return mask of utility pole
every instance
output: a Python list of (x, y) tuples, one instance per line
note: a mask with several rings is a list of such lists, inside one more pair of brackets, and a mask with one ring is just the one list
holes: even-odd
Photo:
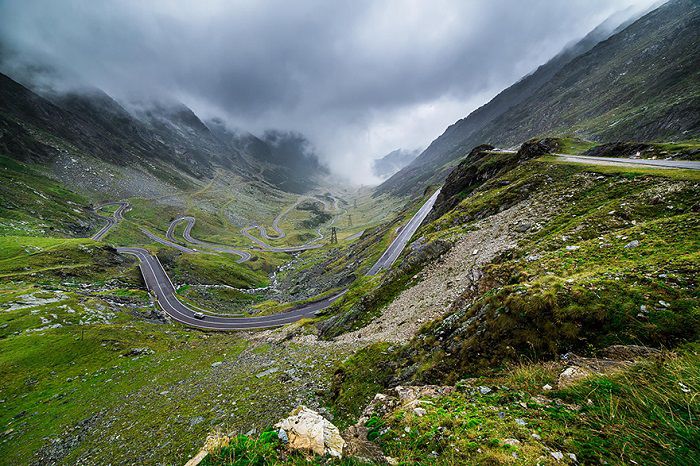
[(330, 244), (336, 244), (338, 243), (337, 236), (337, 232), (336, 227), (331, 227), (331, 231)]

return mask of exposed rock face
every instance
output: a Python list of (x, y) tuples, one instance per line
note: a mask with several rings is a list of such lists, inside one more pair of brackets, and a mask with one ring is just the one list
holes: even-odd
[(398, 386), (391, 389), (385, 393), (378, 393), (365, 409), (357, 422), (357, 426), (362, 426), (373, 416), (381, 417), (403, 406), (416, 405), (420, 403), (420, 399), (441, 396), (448, 394), (454, 391), (455, 387), (449, 386), (426, 385), (424, 386)]
[(493, 167), (489, 170), (483, 171), (480, 168), (480, 162), (487, 157), (489, 152), (495, 149), (495, 147), (487, 144), (483, 144), (473, 148), (460, 164), (448, 175), (433, 208), (430, 218), (437, 218), (455, 206), (466, 192), (470, 191), (497, 173), (501, 167)]
[(341, 436), (338, 428), (318, 413), (303, 406), (299, 406), (285, 419), (277, 423), (275, 427), (280, 429), (280, 438), (288, 437), (288, 448), (292, 450), (300, 450), (321, 455), (329, 455), (333, 457), (341, 458), (346, 444), (345, 440)]
[(519, 161), (523, 161), (538, 157), (547, 154), (555, 153), (560, 150), (559, 140), (555, 138), (544, 138), (542, 139), (530, 139), (521, 146), (517, 153)]
[(563, 358), (567, 361), (568, 365), (560, 374), (558, 380), (558, 388), (565, 388), (587, 377), (597, 374), (607, 374), (615, 372), (629, 366), (635, 362), (661, 353), (658, 349), (643, 346), (633, 345), (613, 345), (598, 352), (599, 358), (587, 358), (578, 356), (574, 354), (568, 354)]

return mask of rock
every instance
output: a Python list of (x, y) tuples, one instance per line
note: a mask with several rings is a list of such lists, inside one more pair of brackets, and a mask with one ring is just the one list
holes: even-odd
[(518, 418), (516, 418), (515, 421), (517, 425), (523, 426), (527, 425), (527, 422), (522, 419)]
[(385, 394), (381, 393), (376, 394), (375, 397), (364, 410), (358, 421), (357, 425), (362, 425), (373, 416), (382, 417), (400, 407), (408, 405), (415, 402), (421, 398), (427, 398), (446, 395), (453, 392), (455, 388), (451, 386), (445, 386), (427, 385), (425, 386), (398, 386), (392, 389)]
[(189, 425), (192, 426), (199, 424), (204, 421), (204, 417), (202, 416), (195, 416), (197, 417), (192, 417), (189, 422)]
[(492, 391), (491, 388), (484, 386), (480, 386), (479, 388), (479, 392), (483, 395), (485, 395), (491, 392)]
[(536, 440), (541, 440), (541, 436), (539, 434), (535, 433), (534, 433), (530, 435), (533, 437), (532, 438)]
[(154, 354), (154, 351), (149, 348), (145, 347), (143, 348), (133, 348), (131, 349), (127, 352), (121, 356), (128, 357), (146, 355)]
[(289, 417), (278, 422), (275, 427), (285, 431), (289, 439), (288, 446), (289, 450), (300, 450), (322, 455), (328, 454), (333, 457), (341, 458), (346, 444), (337, 427), (316, 412), (302, 405), (291, 412)]
[(564, 457), (564, 456), (561, 452), (557, 451), (550, 453), (552, 457), (556, 459), (557, 461), (561, 461)]
[(618, 361), (635, 361), (640, 359), (654, 356), (659, 354), (662, 352), (657, 349), (649, 347), (637, 345), (613, 345), (603, 349), (598, 352), (598, 356), (608, 359)]
[(257, 378), (262, 378), (268, 375), (278, 372), (279, 369), (275, 367), (274, 367), (257, 374), (256, 375)]
[(229, 445), (230, 439), (228, 436), (219, 434), (214, 434), (207, 437), (204, 447), (192, 458), (184, 466), (198, 466), (210, 453), (214, 453), (221, 450), (221, 448)]
[(285, 430), (281, 429), (279, 429), (278, 433), (278, 437), (282, 442), (287, 443), (288, 443), (289, 439), (287, 434)]
[(592, 375), (592, 371), (576, 366), (569, 366), (559, 375), (558, 382), (558, 387), (563, 388), (567, 387), (573, 384), (582, 379)]
[(568, 251), (574, 251), (580, 249), (580, 247), (578, 246), (573, 245), (569, 245), (568, 247), (567, 245), (565, 249)]
[(418, 407), (417, 407), (413, 409), (414, 414), (415, 414), (420, 417), (421, 417), (428, 413), (427, 412), (424, 408)]
[(552, 390), (554, 388), (551, 385), (547, 384), (545, 384), (542, 388), (543, 390), (548, 391)]
[(512, 438), (506, 438), (503, 443), (507, 445), (513, 446), (517, 446), (521, 444), (521, 443), (518, 439)]
[(521, 222), (514, 227), (515, 231), (522, 233), (526, 232), (532, 227), (532, 223), (528, 221), (523, 221)]
[(624, 246), (625, 249), (629, 249), (638, 247), (640, 244), (641, 243), (637, 240), (633, 240)]
[(218, 361), (211, 364), (212, 369), (213, 368), (217, 367), (222, 365), (222, 361)]

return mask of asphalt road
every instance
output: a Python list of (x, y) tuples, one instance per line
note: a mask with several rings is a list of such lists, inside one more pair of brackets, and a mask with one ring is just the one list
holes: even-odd
[(438, 189), (418, 211), (400, 232), (377, 262), (373, 265), (367, 273), (367, 275), (374, 275), (382, 269), (387, 269), (394, 263), (401, 253), (410, 239), (431, 210), (441, 189)]
[[(313, 249), (321, 248), (323, 244), (315, 244), (324, 238), (320, 228), (317, 229), (317, 237), (301, 246), (279, 247), (271, 246), (264, 241), (254, 236), (250, 232), (257, 229), (261, 237), (270, 240), (280, 239), (286, 237), (286, 233), (280, 228), (279, 223), (290, 211), (301, 203), (306, 200), (311, 200), (321, 202), (324, 206), (324, 210), (331, 210), (327, 201), (311, 196), (301, 195), (296, 202), (279, 213), (273, 221), (272, 227), (275, 231), (277, 236), (270, 237), (264, 226), (256, 225), (252, 225), (242, 229), (241, 233), (264, 250), (274, 252), (298, 252)], [(338, 199), (334, 198), (335, 206)], [(335, 219), (327, 226), (332, 225)]]
[(167, 239), (162, 238), (154, 234), (145, 228), (141, 227), (140, 230), (148, 237), (152, 240), (159, 243), (164, 245), (178, 250), (184, 253), (193, 253), (198, 252), (194, 249), (185, 247), (177, 243), (171, 241)]
[[(237, 330), (271, 328), (291, 323), (305, 317), (312, 317), (317, 312), (328, 307), (348, 290), (346, 290), (329, 297), (280, 313), (266, 316), (254, 317), (223, 317), (206, 314), (203, 320), (194, 317), (195, 311), (177, 299), (175, 288), (159, 260), (143, 248), (135, 248), (121, 247), (116, 250), (121, 253), (135, 255), (139, 260), (139, 266), (147, 287), (155, 296), (161, 308), (174, 320), (189, 326), (209, 330)], [(419, 210), (400, 233), (377, 263), (373, 266), (368, 275), (375, 274), (381, 268), (389, 267), (401, 253), (410, 238), (420, 225), (430, 211), (438, 195), (439, 189)], [(154, 236), (162, 241), (168, 241)]]
[(161, 308), (174, 320), (189, 326), (209, 330), (237, 330), (271, 328), (291, 323), (305, 317), (311, 317), (318, 311), (324, 309), (346, 292), (344, 291), (324, 299), (295, 308), (291, 310), (272, 315), (256, 317), (224, 317), (208, 315), (203, 319), (194, 318), (195, 311), (181, 302), (176, 295), (174, 286), (157, 258), (144, 249), (120, 247), (116, 250), (121, 253), (135, 255), (139, 260), (139, 265), (147, 287), (155, 296)]
[(572, 162), (600, 164), (629, 164), (640, 165), (661, 168), (691, 169), (696, 170), (700, 170), (700, 161), (672, 160), (619, 158), (586, 156), (563, 154), (554, 154), (557, 156)]
[(107, 224), (104, 226), (96, 233), (92, 237), (93, 240), (98, 241), (102, 239), (109, 231), (113, 227), (120, 221), (123, 219), (123, 213), (131, 207), (127, 202), (108, 202), (100, 205), (94, 208), (95, 212), (102, 208), (109, 205), (117, 205), (119, 206), (113, 214), (112, 217), (103, 217), (107, 220)]
[(177, 218), (171, 222), (167, 231), (166, 236), (170, 241), (175, 242), (177, 241), (174, 235), (175, 229), (178, 224), (182, 222), (186, 222), (183, 236), (185, 240), (192, 244), (204, 246), (218, 252), (228, 253), (237, 255), (240, 257), (236, 262), (241, 263), (251, 259), (252, 256), (249, 252), (232, 248), (227, 246), (203, 241), (197, 239), (191, 236), (192, 229), (196, 221), (194, 217), (187, 216)]

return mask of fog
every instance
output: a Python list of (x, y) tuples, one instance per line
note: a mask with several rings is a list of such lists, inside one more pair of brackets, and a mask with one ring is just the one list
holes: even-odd
[(30, 85), (66, 88), (81, 85), (97, 86), (121, 101), (168, 98), (182, 101), (203, 118), (219, 117), (233, 127), (260, 133), (269, 128), (303, 132), (332, 171), (359, 183), (373, 183), (371, 161), (397, 148), (411, 149), (425, 147), (449, 125), (479, 106), (618, 11), (630, 8), (629, 13), (651, 6), (652, 0), (548, 0), (314, 1), (204, 1), (192, 2), (150, 1), (5, 1), (0, 2), (1, 71)]

